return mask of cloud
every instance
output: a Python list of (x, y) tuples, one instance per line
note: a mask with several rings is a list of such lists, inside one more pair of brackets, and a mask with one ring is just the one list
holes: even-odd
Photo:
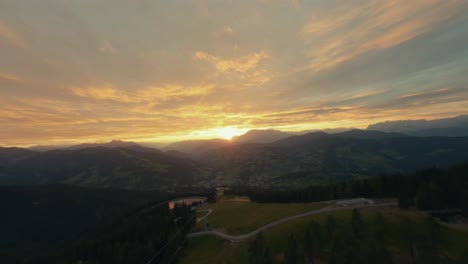
[(141, 89), (137, 90), (135, 94), (135, 98), (139, 98), (136, 100), (144, 101), (148, 101), (155, 102), (168, 100), (175, 99), (183, 97), (196, 97), (209, 94), (213, 90), (214, 86), (213, 84), (203, 85), (187, 85), (169, 84), (159, 86), (151, 86)]
[(291, 0), (291, 3), (297, 11), (298, 10), (301, 8), (301, 0)]
[(112, 45), (109, 41), (105, 40), (101, 40), (99, 43), (99, 51), (103, 53), (109, 53), (111, 54), (116, 52), (115, 48)]
[(225, 126), (241, 128), (270, 128), (297, 130), (344, 126), (366, 127), (370, 123), (391, 119), (434, 118), (465, 114), (468, 101), (466, 74), (464, 70), (468, 67), (468, 28), (467, 1), (455, 0), (374, 1), (370, 0), (286, 1), (153, 1), (125, 1), (103, 0), (99, 5), (86, 1), (66, 1), (44, 0), (25, 5), (18, 1), (6, 1), (0, 10), (0, 125), (0, 143), (12, 144), (59, 141), (152, 138), (190, 139), (194, 131), (208, 131)]
[(307, 53), (310, 59), (308, 68), (314, 71), (320, 71), (337, 65), (350, 60), (360, 55), (373, 51), (389, 48), (418, 37), (444, 22), (449, 18), (461, 12), (464, 1), (450, 0), (416, 1), (394, 0), (390, 1), (368, 1), (358, 6), (340, 5), (330, 12), (315, 16), (302, 28), (300, 35), (309, 49)]
[(364, 91), (359, 91), (359, 92), (354, 94), (349, 97), (349, 99), (359, 99), (364, 98), (375, 95), (377, 95), (387, 92), (384, 90), (362, 90)]
[(108, 100), (120, 102), (130, 102), (134, 101), (125, 92), (119, 91), (115, 89), (109, 84), (102, 87), (84, 87), (86, 88), (79, 87), (75, 87), (71, 88), (72, 93), (78, 96), (98, 100)]
[(442, 96), (454, 93), (455, 92), (460, 92), (456, 90), (451, 88), (446, 87), (444, 88), (440, 88), (436, 89), (426, 90), (414, 93), (402, 94), (404, 95), (399, 96), (399, 99), (413, 99), (428, 98)]
[(223, 27), (223, 30), (224, 32), (229, 34), (233, 33), (233, 31), (231, 27), (226, 25)]
[(262, 51), (246, 55), (231, 59), (227, 59), (215, 56), (202, 51), (197, 51), (193, 56), (193, 60), (204, 60), (210, 62), (215, 67), (216, 71), (211, 77), (211, 81), (214, 81), (220, 84), (220, 87), (236, 87), (233, 89), (238, 91), (247, 88), (260, 86), (271, 81), (274, 76), (272, 72), (263, 65), (260, 65), (263, 60), (270, 58), (269, 54), (262, 50)]
[(10, 44), (19, 48), (24, 49), (26, 48), (26, 45), (19, 34), (6, 24), (4, 22), (0, 21), (0, 37), (4, 38)]
[(214, 87), (212, 84), (204, 85), (189, 85), (167, 84), (159, 86), (149, 86), (141, 88), (129, 90), (130, 91), (115, 89), (110, 83), (102, 86), (80, 87), (74, 87), (69, 90), (76, 96), (98, 100), (105, 100), (132, 104), (143, 103), (150, 103), (153, 105), (165, 101), (169, 101), (173, 103), (181, 98), (194, 97), (205, 95), (211, 92)]
[(0, 72), (0, 80), (3, 80), (17, 82), (22, 80), (17, 76), (13, 74), (5, 73)]
[(262, 51), (255, 53), (243, 56), (233, 59), (224, 59), (220, 57), (215, 56), (202, 51), (198, 51), (193, 55), (193, 59), (198, 60), (204, 60), (209, 62), (213, 64), (218, 71), (223, 72), (237, 72), (244, 73), (251, 70), (255, 69), (258, 65), (261, 60), (269, 58), (269, 56), (266, 52), (262, 50)]

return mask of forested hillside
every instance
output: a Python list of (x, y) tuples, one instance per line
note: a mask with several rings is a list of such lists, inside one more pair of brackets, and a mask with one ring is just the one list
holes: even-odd
[(412, 173), (380, 176), (359, 180), (349, 181), (335, 184), (315, 186), (311, 186), (304, 188), (269, 188), (237, 186), (225, 191), (228, 194), (249, 196), (254, 201), (262, 203), (267, 202), (287, 203), (292, 202), (311, 202), (360, 197), (384, 198), (393, 197), (398, 197), (400, 207), (405, 209), (413, 207), (423, 210), (459, 209), (463, 211), (465, 215), (468, 215), (468, 164), (465, 164), (453, 166), (445, 169), (433, 168), (417, 171)]
[[(185, 208), (169, 211), (167, 201), (174, 198), (194, 195), (207, 197), (214, 201), (214, 190), (194, 189), (181, 189), (177, 192), (163, 192), (159, 191), (147, 192), (112, 189), (92, 189), (62, 185), (39, 185), (37, 186), (22, 186), (0, 187), (0, 207), (3, 213), (0, 219), (0, 249), (1, 263), (69, 263), (73, 260), (99, 260), (99, 263), (128, 263), (128, 258), (136, 258), (141, 259), (145, 257), (149, 260), (155, 249), (160, 247), (162, 243), (180, 227), (181, 223), (194, 220), (192, 212)], [(187, 228), (192, 224), (186, 224)]]
[[(174, 157), (157, 150), (144, 147), (118, 148), (92, 147), (74, 150), (55, 150), (41, 153), (28, 151), (20, 157), (13, 159), (9, 155), (4, 158), (0, 157), (0, 184), (70, 184), (82, 186), (145, 190), (154, 189), (168, 189), (176, 185), (180, 187), (196, 185), (205, 173), (202, 166), (193, 160)], [(9, 149), (4, 149), (5, 153)]]

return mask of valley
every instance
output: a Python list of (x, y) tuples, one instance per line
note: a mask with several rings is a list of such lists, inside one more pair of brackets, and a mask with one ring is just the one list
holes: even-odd
[(350, 131), (333, 134), (321, 132), (312, 132), (297, 136), (291, 136), (268, 143), (241, 143), (221, 141), (214, 141), (190, 142), (190, 148), (184, 153), (173, 150), (163, 151), (146, 147), (130, 142), (112, 142), (100, 145), (92, 144), (40, 152), (17, 148), (0, 148), (0, 184), (68, 184), (91, 187), (118, 188), (140, 190), (166, 190), (183, 187), (249, 186), (278, 187), (295, 187), (314, 184), (329, 184), (385, 174), (389, 175), (405, 173), (430, 166), (442, 168), (468, 160), (468, 137), (414, 137), (401, 134), (362, 130), (350, 130)]
[[(384, 258), (389, 263), (417, 263), (431, 259), (436, 262), (464, 263), (466, 256), (461, 246), (468, 242), (465, 224), (468, 207), (467, 184), (468, 137), (416, 137), (399, 133), (363, 130), (350, 130), (336, 133), (312, 132), (294, 135), (269, 131), (261, 142), (255, 142), (262, 134), (262, 130), (248, 133), (232, 141), (216, 140), (181, 142), (159, 150), (132, 142), (116, 141), (100, 144), (82, 144), (65, 148), (40, 151), (20, 148), (0, 148), (0, 197), (9, 217), (2, 219), (3, 233), (0, 251), (7, 263), (41, 264), (45, 262), (62, 264), (84, 260), (123, 264), (130, 260), (147, 261), (151, 264), (172, 262), (189, 263), (343, 263), (344, 259), (355, 259), (361, 263), (375, 263)], [(376, 203), (339, 206), (352, 197), (367, 197)], [(359, 218), (362, 234), (355, 233), (355, 217)], [(415, 231), (409, 239), (404, 228), (411, 228)], [(154, 222), (160, 223), (160, 229), (151, 227)], [(347, 247), (358, 243), (359, 247)], [(25, 258), (20, 252), (28, 252)], [(438, 221), (440, 213), (444, 220)], [(19, 243), (12, 247), (11, 241)], [(410, 239), (412, 245), (405, 244)]]

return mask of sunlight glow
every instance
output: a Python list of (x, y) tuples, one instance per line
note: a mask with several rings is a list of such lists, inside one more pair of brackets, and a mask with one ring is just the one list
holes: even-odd
[(219, 136), (220, 137), (225, 139), (230, 140), (235, 136), (236, 136), (240, 135), (244, 133), (244, 130), (231, 127), (224, 127), (226, 128), (222, 128), (218, 129), (218, 131), (215, 130)]
[(212, 128), (210, 129), (197, 131), (191, 134), (190, 137), (196, 139), (201, 139), (220, 138), (230, 140), (235, 136), (241, 135), (247, 132), (249, 129), (245, 128), (229, 127), (220, 127), (216, 128)]

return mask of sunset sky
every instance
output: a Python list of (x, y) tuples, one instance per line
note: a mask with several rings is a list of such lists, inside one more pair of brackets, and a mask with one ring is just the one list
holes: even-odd
[(388, 120), (411, 119), (431, 119), (468, 114), (468, 0), (385, 0), (380, 1), (286, 0), (225, 0), (0, 0), (0, 145), (64, 144), (87, 141), (104, 141), (114, 139), (161, 142), (197, 138), (226, 137), (254, 129), (272, 128), (289, 131), (343, 127), (365, 128), (368, 124)]

